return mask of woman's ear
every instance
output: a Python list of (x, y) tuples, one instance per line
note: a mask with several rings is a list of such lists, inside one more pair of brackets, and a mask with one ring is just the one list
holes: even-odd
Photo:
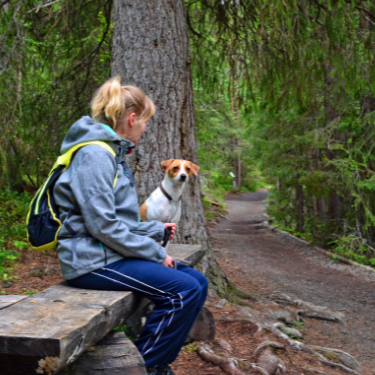
[(163, 161), (160, 163), (165, 173), (167, 173), (171, 165), (175, 159), (171, 159)]
[(194, 164), (191, 162), (190, 161), (190, 166), (192, 171), (194, 175), (198, 175), (198, 172), (200, 168), (199, 166)]
[(133, 112), (129, 114), (127, 120), (129, 127), (132, 128), (135, 124), (136, 117), (136, 113)]

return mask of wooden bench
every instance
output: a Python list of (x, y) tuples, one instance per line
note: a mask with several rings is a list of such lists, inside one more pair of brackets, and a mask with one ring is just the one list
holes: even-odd
[[(72, 288), (64, 282), (53, 286), (37, 294), (22, 299), (13, 297), (13, 304), (3, 303), (3, 307), (0, 311), (0, 375), (43, 374), (51, 375), (60, 371), (73, 362), (86, 350), (99, 341), (115, 327), (120, 325), (138, 309), (143, 303), (142, 299), (130, 292), (123, 292), (101, 291)], [(170, 245), (168, 252), (174, 259), (186, 260), (195, 266), (204, 255), (205, 251), (201, 245)]]
[(106, 375), (147, 375), (144, 360), (133, 342), (126, 338), (123, 332), (111, 332), (97, 343), (89, 348), (74, 362), (61, 371), (61, 374), (78, 375), (91, 375), (95, 374)]

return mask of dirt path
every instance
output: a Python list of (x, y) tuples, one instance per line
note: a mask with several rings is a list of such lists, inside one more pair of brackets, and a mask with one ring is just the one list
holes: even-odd
[(212, 237), (212, 245), (222, 267), (234, 283), (243, 290), (262, 295), (268, 295), (273, 292), (284, 293), (296, 298), (329, 308), (345, 314), (344, 324), (312, 319), (307, 319), (304, 331), (305, 341), (310, 344), (338, 348), (350, 353), (360, 361), (362, 374), (375, 374), (375, 280), (352, 271), (353, 266), (336, 265), (326, 256), (286, 235), (276, 233), (266, 228), (261, 223), (266, 219), (263, 214), (266, 204), (261, 200), (267, 197), (266, 191), (238, 196), (233, 196), (227, 201), (229, 214), (227, 220), (223, 220), (210, 230)]

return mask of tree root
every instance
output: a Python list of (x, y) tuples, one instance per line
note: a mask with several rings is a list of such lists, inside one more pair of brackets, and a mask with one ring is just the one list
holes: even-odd
[(266, 350), (262, 352), (257, 361), (258, 366), (260, 367), (269, 375), (284, 374), (286, 370), (284, 362), (279, 358), (272, 353), (269, 349), (266, 349)]
[(273, 324), (274, 326), (275, 327), (282, 330), (283, 332), (301, 339), (303, 338), (303, 334), (298, 330), (294, 328), (287, 327), (284, 323), (280, 322), (278, 322)]
[(217, 340), (216, 338), (216, 343), (223, 349), (229, 352), (232, 352), (233, 350), (232, 346), (224, 339), (220, 338), (218, 338)]
[[(303, 352), (309, 354), (323, 365), (330, 367), (339, 369), (353, 375), (360, 375), (358, 371), (357, 363), (353, 356), (338, 349), (333, 349), (316, 346), (309, 346), (299, 341), (291, 339), (288, 335), (280, 331), (277, 327), (279, 323), (273, 324), (268, 322), (265, 323), (251, 317), (245, 318), (231, 318), (219, 318), (215, 321), (233, 322), (250, 323), (257, 327), (256, 335), (265, 329), (287, 343), (292, 350)], [(334, 353), (336, 362), (332, 362), (325, 356), (318, 351), (320, 351), (325, 354)], [(306, 302), (296, 300), (300, 303), (303, 303), (310, 306), (316, 306)], [(328, 309), (318, 306), (317, 307), (327, 311)], [(262, 368), (263, 372), (267, 370)], [(265, 347), (266, 345), (261, 344)]]
[(327, 348), (318, 346), (311, 345), (310, 347), (314, 350), (320, 351), (324, 353), (333, 355), (343, 364), (347, 367), (348, 367), (356, 371), (358, 371), (359, 370), (357, 362), (354, 357), (350, 354), (338, 349), (331, 348)]
[[(309, 354), (313, 357), (317, 359), (320, 363), (330, 367), (337, 368), (354, 375), (359, 375), (358, 371), (352, 369), (343, 364), (333, 362), (329, 360), (321, 354), (314, 350), (310, 347), (301, 342), (291, 339), (287, 335), (280, 331), (270, 323), (263, 324), (266, 329), (288, 343), (292, 350), (304, 352)], [(339, 357), (336, 358), (340, 361)], [(329, 352), (329, 350), (326, 351)]]
[(315, 305), (314, 304), (297, 299), (294, 299), (287, 295), (283, 293), (273, 293), (268, 297), (273, 301), (282, 304), (301, 306), (306, 307), (310, 311), (300, 310), (296, 313), (302, 316), (318, 319), (332, 321), (342, 323), (344, 323), (344, 319), (345, 315), (340, 312), (336, 312), (329, 309), (327, 307)]
[(356, 371), (349, 368), (344, 365), (333, 362), (326, 360), (327, 361), (321, 360), (320, 359), (320, 363), (330, 367), (340, 369), (348, 373), (355, 375), (360, 375), (359, 372)]
[[(207, 345), (202, 345), (198, 346), (197, 351), (201, 358), (206, 361), (214, 364), (218, 366), (224, 371), (228, 373), (230, 375), (245, 375), (244, 373), (237, 368), (235, 364), (234, 359), (220, 357), (214, 354), (210, 348), (209, 349)], [(269, 374), (264, 374), (267, 375)]]
[(271, 341), (265, 341), (256, 348), (253, 353), (254, 356), (257, 356), (261, 350), (267, 347), (272, 347), (278, 349), (285, 349), (285, 346), (277, 342)]
[(285, 308), (289, 313), (294, 315), (296, 321), (299, 322), (303, 322), (304, 320), (302, 316), (304, 310), (299, 309), (297, 310), (289, 307), (285, 307)]
[[(236, 366), (240, 361), (244, 363), (248, 366), (257, 371), (263, 375), (279, 375), (285, 373), (285, 367), (282, 361), (277, 358), (270, 353), (266, 353), (268, 358), (259, 359), (264, 363), (264, 367), (268, 365), (269, 369), (267, 370), (257, 364), (256, 364), (233, 357), (225, 355), (226, 358), (220, 357), (214, 353), (207, 345), (203, 344), (198, 347), (197, 351), (200, 357), (207, 362), (209, 362), (218, 366), (224, 371), (230, 375), (246, 375), (241, 371)], [(278, 346), (281, 344), (275, 343), (271, 343)]]
[(245, 363), (251, 367), (255, 370), (259, 372), (260, 374), (265, 375), (269, 375), (269, 373), (267, 372), (259, 366), (257, 365), (246, 361)]
[[(288, 325), (294, 325), (294, 320), (290, 312), (285, 310), (277, 310), (275, 311), (267, 312), (266, 316), (269, 320), (273, 320), (282, 322)], [(296, 315), (298, 314), (293, 314)], [(297, 316), (296, 319), (297, 321)]]
[[(304, 352), (310, 355), (321, 363), (329, 367), (333, 367), (354, 375), (360, 375), (357, 369), (353, 369), (349, 367), (341, 361), (343, 359), (337, 356), (337, 360), (341, 362), (341, 363), (332, 362), (324, 356), (317, 351), (318, 350), (324, 351), (325, 349), (327, 354), (333, 351), (328, 349), (329, 348), (317, 347), (313, 348), (308, 346), (301, 342), (292, 339), (287, 335), (276, 328), (273, 324), (269, 323), (262, 323), (254, 319), (248, 318), (226, 318), (222, 318), (216, 319), (216, 321), (239, 322), (245, 322), (250, 323), (258, 327), (257, 333), (261, 332), (262, 330), (266, 330), (272, 333), (283, 341), (287, 342), (291, 349), (295, 351), (299, 351)], [(354, 359), (351, 355), (349, 358)], [(346, 354), (345, 352), (342, 353)]]

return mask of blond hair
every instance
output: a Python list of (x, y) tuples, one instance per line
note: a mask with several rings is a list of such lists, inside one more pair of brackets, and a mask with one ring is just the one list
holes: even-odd
[(125, 114), (133, 112), (135, 113), (139, 121), (146, 121), (155, 114), (155, 106), (151, 99), (145, 95), (141, 89), (134, 86), (121, 86), (121, 80), (119, 76), (114, 77), (116, 78), (107, 81), (97, 90), (91, 102), (92, 117), (96, 120), (108, 123), (114, 130), (116, 127), (117, 120)]

